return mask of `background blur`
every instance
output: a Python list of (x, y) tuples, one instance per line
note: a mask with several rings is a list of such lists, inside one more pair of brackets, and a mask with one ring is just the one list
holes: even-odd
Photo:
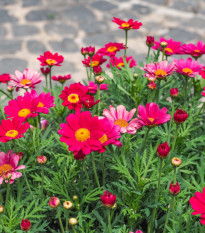
[[(124, 42), (124, 31), (118, 28), (116, 24), (111, 21), (114, 16), (124, 20), (132, 18), (143, 23), (143, 26), (138, 30), (129, 31), (128, 48), (128, 56), (132, 55), (138, 62), (143, 60), (146, 55), (147, 51), (145, 44), (146, 36), (151, 35), (157, 39), (162, 36), (167, 39), (172, 38), (184, 42), (196, 42), (199, 40), (205, 40), (205, 0), (114, 0), (110, 1), (98, 0), (5, 0), (0, 0), (0, 73), (13, 73), (17, 69), (21, 71), (28, 67), (39, 71), (40, 63), (36, 58), (45, 51), (57, 52), (65, 57), (65, 61), (62, 67), (52, 69), (59, 74), (72, 74), (72, 82), (85, 78), (85, 71), (81, 61), (83, 57), (80, 52), (81, 46), (95, 45), (97, 49), (110, 42)], [(200, 61), (205, 64), (205, 58), (202, 57)]]

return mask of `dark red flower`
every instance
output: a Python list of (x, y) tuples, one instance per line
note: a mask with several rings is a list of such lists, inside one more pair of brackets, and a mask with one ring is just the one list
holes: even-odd
[(156, 88), (156, 84), (153, 80), (152, 82), (151, 82), (146, 86), (150, 89), (155, 90)]
[(29, 220), (27, 219), (22, 219), (22, 221), (20, 225), (22, 230), (25, 231), (26, 231), (30, 230), (31, 226), (31, 224)]
[(115, 204), (116, 200), (116, 196), (110, 193), (110, 191), (108, 194), (107, 189), (102, 196), (101, 194), (101, 201), (104, 206), (110, 208)]
[(86, 48), (88, 49), (88, 55), (91, 56), (93, 56), (95, 52), (95, 47), (90, 46)]
[(152, 47), (154, 44), (154, 37), (150, 36), (147, 36), (146, 43), (146, 44), (148, 47)]
[(199, 75), (201, 75), (204, 80), (205, 78), (205, 67), (204, 65), (200, 71), (199, 70)]
[(89, 109), (93, 107), (95, 105), (101, 101), (99, 100), (95, 101), (95, 100), (94, 96), (88, 95), (84, 95), (86, 96), (82, 97), (82, 103), (84, 107), (85, 108)]
[(157, 149), (157, 154), (161, 159), (162, 157), (162, 159), (167, 157), (170, 151), (170, 148), (168, 144), (167, 143), (166, 141), (165, 143), (161, 144), (160, 143)]
[(74, 154), (74, 159), (79, 160), (84, 160), (86, 158), (86, 154), (85, 154), (80, 150), (75, 156)]
[(176, 194), (180, 193), (180, 187), (178, 181), (176, 184), (172, 184), (172, 181), (169, 187), (169, 192), (174, 195), (178, 195)]
[(102, 70), (101, 66), (95, 66), (94, 65), (93, 70), (94, 75), (101, 75), (102, 71)]
[(88, 53), (88, 47), (82, 47), (81, 50), (81, 54), (83, 55), (87, 55)]
[(0, 76), (0, 83), (8, 83), (6, 82), (10, 81), (11, 77), (10, 79), (10, 74), (3, 74), (1, 75)]
[(67, 80), (71, 79), (71, 74), (67, 74), (69, 75), (59, 76), (61, 75), (57, 76), (52, 76), (52, 80), (57, 81), (61, 83), (63, 83)]
[(173, 97), (177, 97), (179, 95), (178, 88), (171, 88), (170, 91), (170, 96)]
[(188, 113), (181, 109), (177, 109), (177, 110), (174, 114), (174, 119), (175, 123), (180, 123), (178, 124), (185, 122), (188, 117)]
[(49, 67), (43, 68), (45, 67), (41, 67), (40, 69), (42, 73), (42, 74), (46, 75), (50, 73), (50, 68)]

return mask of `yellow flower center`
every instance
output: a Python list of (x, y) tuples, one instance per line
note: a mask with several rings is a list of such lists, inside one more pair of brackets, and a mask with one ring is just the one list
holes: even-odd
[(49, 66), (51, 66), (55, 64), (57, 62), (55, 60), (51, 59), (47, 59), (46, 62)]
[(5, 135), (8, 137), (10, 137), (14, 138), (18, 135), (18, 131), (14, 130), (10, 130), (8, 131), (7, 131)]
[(90, 62), (90, 66), (94, 67), (99, 65), (99, 61), (92, 61), (92, 65)]
[(124, 67), (124, 63), (122, 62), (120, 63), (118, 63), (117, 66), (120, 67), (118, 66)]
[(30, 86), (32, 84), (30, 80), (28, 79), (22, 79), (20, 83), (23, 85), (29, 85)]
[(123, 119), (117, 119), (114, 123), (115, 125), (119, 125), (121, 128), (126, 127), (129, 125), (127, 121)]
[(165, 70), (159, 69), (154, 72), (157, 77), (161, 77), (167, 75), (167, 72)]
[(201, 50), (196, 50), (198, 49), (194, 50), (195, 53), (199, 53), (200, 51)]
[(0, 176), (1, 176), (8, 172), (12, 170), (14, 168), (9, 164), (3, 164), (5, 165), (1, 165), (0, 168)]
[(21, 117), (26, 117), (32, 112), (30, 110), (25, 108), (26, 109), (22, 109), (18, 112), (18, 116)]
[(101, 143), (101, 144), (105, 143), (108, 139), (107, 135), (105, 134), (104, 133), (102, 137), (98, 139)]
[(154, 120), (154, 118), (148, 118), (152, 123)]
[(111, 46), (107, 48), (107, 52), (114, 52), (118, 50), (119, 49), (115, 46)]
[(88, 129), (84, 128), (82, 128), (78, 129), (75, 133), (75, 136), (76, 140), (80, 141), (81, 142), (87, 141), (90, 137), (90, 131)]
[(173, 53), (173, 50), (170, 48), (165, 48), (165, 55), (166, 53), (166, 52)]
[(182, 71), (188, 75), (192, 74), (194, 72), (189, 68), (183, 68)]
[(39, 107), (43, 108), (44, 106), (45, 105), (41, 102), (40, 101), (37, 107)]
[(122, 27), (127, 29), (131, 29), (132, 28), (130, 24), (125, 22), (121, 24)]
[(70, 94), (68, 97), (68, 101), (72, 103), (76, 103), (79, 102), (79, 96), (76, 94)]

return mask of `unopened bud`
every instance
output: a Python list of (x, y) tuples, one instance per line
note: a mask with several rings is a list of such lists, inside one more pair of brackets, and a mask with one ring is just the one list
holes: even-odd
[(63, 207), (68, 210), (72, 208), (73, 207), (73, 203), (70, 201), (66, 201), (63, 203)]
[(171, 159), (171, 162), (173, 166), (179, 167), (180, 166), (182, 162), (179, 158), (175, 157)]
[(78, 222), (76, 218), (70, 218), (69, 220), (69, 224), (73, 226), (74, 224), (75, 226)]
[(75, 194), (73, 197), (73, 200), (77, 200), (78, 198), (77, 194), (76, 196)]
[(96, 82), (101, 83), (105, 82), (104, 81), (104, 77), (102, 76), (96, 76), (95, 78)]
[(160, 43), (161, 47), (165, 48), (167, 46), (167, 42), (165, 41), (164, 41)]
[(0, 214), (4, 212), (4, 207), (0, 205)]
[(37, 157), (37, 163), (41, 164), (45, 164), (47, 161), (47, 157), (42, 155), (38, 156)]

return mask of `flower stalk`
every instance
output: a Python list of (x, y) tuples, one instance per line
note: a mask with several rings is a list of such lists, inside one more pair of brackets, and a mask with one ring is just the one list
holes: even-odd
[(57, 214), (60, 226), (61, 230), (62, 233), (65, 233), (62, 222), (61, 217), (59, 211), (58, 207), (57, 209), (56, 207), (57, 213)]
[(107, 209), (108, 221), (108, 232), (111, 233), (112, 233), (111, 219), (110, 208)]
[(100, 185), (97, 173), (96, 169), (95, 160), (93, 155), (91, 155), (93, 169), (95, 177), (95, 178), (98, 188), (100, 188)]
[(126, 59), (127, 48), (128, 34), (128, 30), (125, 30), (125, 45), (124, 56)]

